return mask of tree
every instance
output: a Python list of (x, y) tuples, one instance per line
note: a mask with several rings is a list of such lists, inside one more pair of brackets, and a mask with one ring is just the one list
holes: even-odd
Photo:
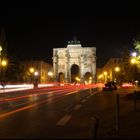
[(128, 48), (128, 46), (124, 46), (122, 53), (123, 65), (121, 72), (122, 72), (122, 81), (125, 82), (132, 82), (132, 81), (134, 74), (133, 69), (134, 71), (134, 69), (130, 63), (130, 52)]

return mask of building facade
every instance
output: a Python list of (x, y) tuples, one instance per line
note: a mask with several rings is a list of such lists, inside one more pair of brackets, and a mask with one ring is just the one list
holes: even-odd
[(102, 82), (113, 81), (120, 83), (119, 84), (121, 83), (121, 79), (123, 75), (124, 69), (124, 63), (122, 58), (110, 58), (108, 62), (104, 65), (104, 67), (97, 70), (97, 72), (98, 82)]
[(38, 79), (38, 82), (41, 83), (46, 83), (51, 82), (53, 81), (53, 77), (52, 77), (49, 75), (48, 74), (49, 72), (53, 72), (53, 68), (52, 65), (49, 64), (43, 61), (23, 61), (21, 64), (21, 68), (24, 72), (23, 76), (22, 76), (24, 80), (24, 82), (31, 82), (31, 76), (30, 78), (31, 74), (30, 69), (33, 68), (34, 70), (34, 72), (33, 75), (36, 71), (37, 73), (37, 75), (36, 75)]

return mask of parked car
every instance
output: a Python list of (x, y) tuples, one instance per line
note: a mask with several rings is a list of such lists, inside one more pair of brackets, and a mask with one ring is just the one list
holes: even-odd
[(104, 85), (103, 90), (104, 91), (110, 91), (117, 90), (117, 84), (114, 82), (108, 82)]

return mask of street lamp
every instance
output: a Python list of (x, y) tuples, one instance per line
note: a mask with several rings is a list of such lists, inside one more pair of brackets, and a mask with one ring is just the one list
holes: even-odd
[(0, 46), (0, 56), (2, 51), (3, 50), (1, 44)]
[(107, 76), (107, 72), (105, 70), (104, 73), (103, 72), (104, 75), (104, 79), (106, 84)]
[(92, 81), (92, 77), (89, 77), (89, 82), (91, 85)]
[(48, 72), (49, 77), (50, 76), (53, 76), (53, 72)]
[(132, 54), (132, 57), (136, 57), (137, 55), (137, 53), (136, 52), (132, 52), (131, 56)]
[(88, 92), (92, 93), (91, 82), (92, 84), (92, 77), (89, 77), (90, 89), (90, 91)]
[(120, 71), (120, 67), (116, 66), (118, 67), (115, 67), (115, 71), (118, 72)]
[(118, 74), (120, 71), (120, 67), (116, 66), (115, 68), (116, 76), (116, 82), (120, 83), (119, 82)]
[(53, 81), (53, 72), (48, 72), (48, 76), (50, 77), (50, 81)]
[(8, 63), (7, 60), (6, 61), (5, 59), (1, 61), (1, 67), (3, 71), (2, 74), (2, 82), (1, 84), (4, 88), (5, 84), (5, 68), (6, 68)]
[(28, 70), (32, 73), (34, 73), (34, 71), (35, 71), (33, 67), (32, 67)]
[(31, 74), (31, 82), (33, 82), (33, 78), (35, 69), (32, 67), (30, 68), (29, 69), (29, 70)]
[(99, 81), (98, 79), (98, 82), (102, 82), (103, 78), (103, 74), (100, 74), (98, 77)]
[(1, 63), (1, 65), (3, 68), (7, 66), (7, 61), (6, 60), (2, 60)]
[(37, 77), (39, 73), (36, 71), (34, 72), (34, 76), (36, 76)]
[(35, 71), (34, 74), (34, 88), (38, 88), (38, 75), (39, 75), (38, 71)]
[(132, 64), (136, 64), (137, 60), (136, 62), (136, 58), (131, 58), (130, 63)]
[(80, 78), (78, 77), (74, 78), (76, 79), (77, 83), (80, 82)]
[(135, 56), (134, 58), (133, 56), (130, 60), (130, 62), (132, 66), (132, 70), (133, 78), (135, 78), (131, 81), (135, 82), (133, 81), (137, 79), (137, 77), (138, 71), (137, 71), (139, 68), (139, 59), (138, 61), (139, 58)]

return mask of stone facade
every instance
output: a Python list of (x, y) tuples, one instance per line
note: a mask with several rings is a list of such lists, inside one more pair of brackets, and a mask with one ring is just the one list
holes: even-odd
[(79, 68), (79, 73), (81, 81), (83, 82), (85, 74), (90, 71), (93, 81), (95, 81), (96, 73), (96, 48), (94, 47), (82, 47), (80, 43), (79, 42), (75, 43), (73, 43), (69, 42), (66, 48), (54, 48), (53, 51), (53, 66), (54, 76), (57, 82), (58, 80), (59, 74), (62, 73), (64, 74), (64, 82), (71, 82), (71, 68), (75, 63)]

